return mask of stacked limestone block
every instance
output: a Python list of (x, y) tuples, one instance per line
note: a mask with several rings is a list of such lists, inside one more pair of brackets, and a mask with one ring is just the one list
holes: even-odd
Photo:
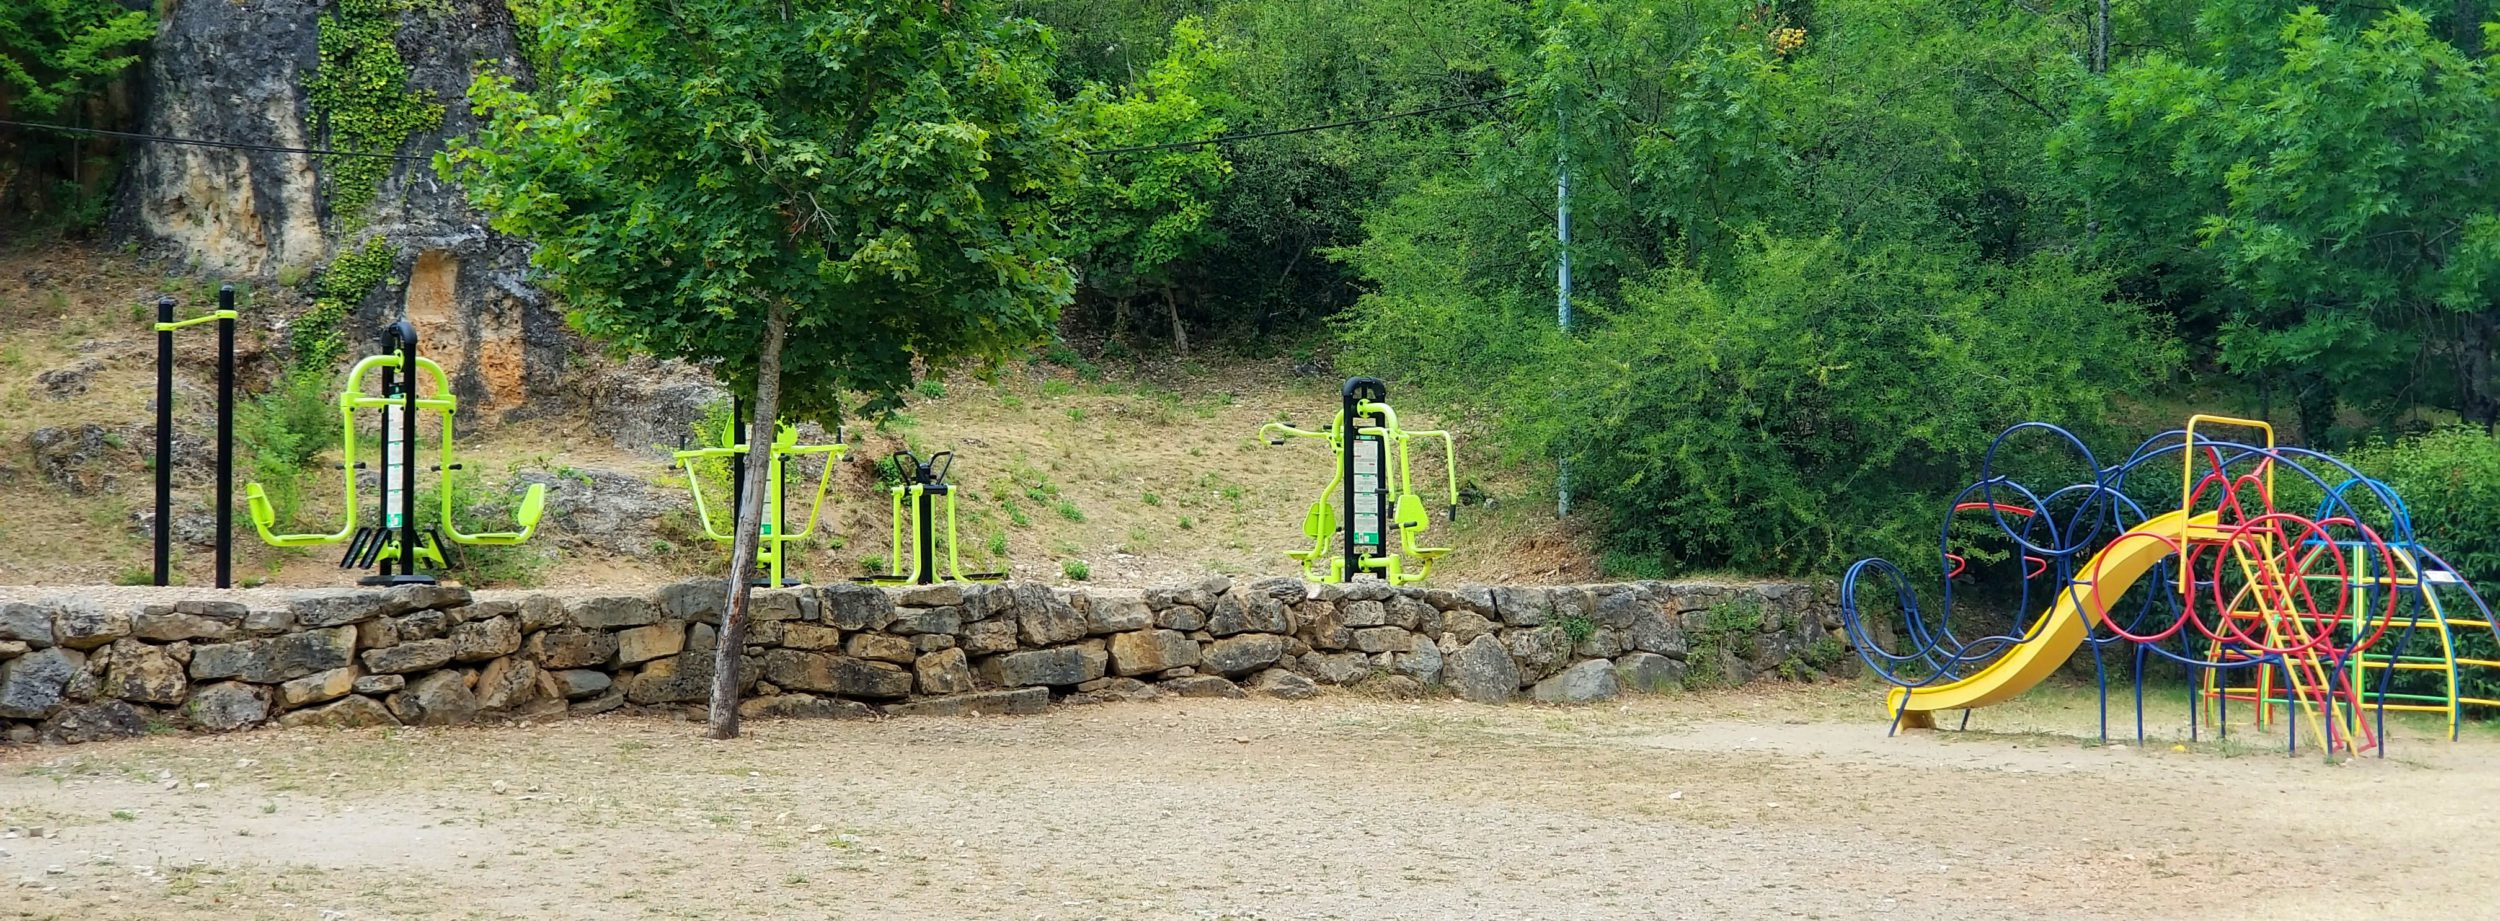
[[(1646, 583), (1564, 587), (1393, 588), (1274, 579), (1239, 585), (1219, 576), (1185, 587), (1128, 592), (1068, 590), (1032, 583), (875, 588), (853, 585), (757, 591), (741, 674), (747, 715), (836, 717), (1035, 712), (1054, 699), (1074, 703), (1180, 697), (1309, 697), (1325, 684), (1402, 696), (1449, 693), (1474, 701), (1584, 701), (1704, 680), (1733, 685), (1767, 673), (1800, 679), (1846, 670), (1832, 598), (1809, 586)], [(202, 592), (178, 603), (116, 601), (117, 590), (98, 588), (35, 602), (0, 602), (0, 739), (73, 743), (171, 729), (226, 731), (260, 725), (431, 726), (695, 705), (709, 698), (723, 594), (721, 582), (696, 580), (634, 594), (483, 593), (433, 586), (291, 594)]]

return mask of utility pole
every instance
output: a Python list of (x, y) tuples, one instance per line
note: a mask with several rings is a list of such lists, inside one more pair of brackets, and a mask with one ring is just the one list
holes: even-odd
[[(1572, 282), (1570, 248), (1570, 177), (1567, 153), (1567, 133), (1562, 102), (1558, 97), (1556, 112), (1557, 138), (1557, 207), (1556, 238), (1558, 246), (1557, 285), (1557, 313), (1559, 329), (1566, 335), (1570, 333), (1572, 312), (1571, 303)], [(1558, 462), (1557, 518), (1569, 516), (1571, 487), (1568, 456)]]

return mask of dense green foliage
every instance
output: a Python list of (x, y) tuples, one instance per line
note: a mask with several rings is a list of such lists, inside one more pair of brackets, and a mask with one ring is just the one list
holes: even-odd
[[(413, 136), (440, 126), (443, 109), (408, 87), (408, 70), (395, 44), (401, 15), (410, 6), (408, 0), (340, 0), (334, 13), (319, 18), (319, 64), (305, 86), (310, 109), (323, 126), (332, 149), (367, 152), (395, 152)], [(326, 157), (325, 162), (330, 217), (342, 230), (360, 228), (395, 162), (377, 157)]]
[[(1066, 32), (1061, 85), (1126, 84), (1131, 95), (1168, 79), (1168, 53), (1203, 43), (1222, 50), (1189, 89), (1239, 132), (1483, 98), (1500, 104), (1222, 147), (1225, 182), (1191, 187), (1185, 214), (1213, 196), (1208, 219), (1180, 258), (1159, 265), (1189, 323), (1268, 326), (1267, 317), (1336, 317), (1343, 370), (1379, 375), (1489, 420), (1507, 457), (1569, 459), (1578, 496), (1598, 500), (1615, 567), (1647, 574), (1694, 566), (1817, 572), (1858, 554), (1925, 555), (1940, 502), (1969, 477), (1991, 434), (2023, 418), (2055, 420), (2098, 444), (2129, 444), (2194, 409), (2270, 414), (2299, 442), (2326, 447), (2494, 416), (2492, 348), (2500, 338), (2500, 103), (2485, 34), (2492, 3), (2442, 4), (2436, 9), (2246, 0), (2111, 4), (2011, 4), (1986, 0), (1827, 0), (1730, 4), (1692, 0), (1563, 0), (1429, 5), (1229, 0), (1182, 15), (1167, 4), (1041, 2), (1036, 13)], [(1556, 172), (1570, 172), (1575, 328), (1556, 329)]]
[[(2487, 601), (2494, 599), (2500, 580), (2500, 513), (2500, 440), (2482, 431), (2462, 426), (2441, 429), (2393, 442), (2374, 442), (2352, 452), (2348, 459), (2365, 474), (2388, 483), (2407, 505), (2419, 539), (2478, 587)], [(2489, 660), (2500, 659), (2500, 643), (2489, 630), (2469, 625), (2453, 630), (2457, 656)], [(2458, 670), (2463, 694), (2489, 699), (2500, 693), (2500, 678), (2489, 669), (2469, 668)], [(2449, 617), (2470, 624), (2481, 621), (2481, 612), (2467, 608), (2463, 594), (2445, 589), (2439, 593)], [(2407, 673), (2398, 677), (2407, 690), (2438, 692), (2427, 685), (2439, 680), (2435, 673)], [(2427, 635), (2411, 641), (2417, 651), (2426, 652), (2433, 639)]]
[[(1144, 150), (1107, 156), (1067, 191), (1061, 212), (1069, 232), (1087, 255), (1081, 268), (1086, 288), (1114, 304), (1112, 332), (1121, 334), (1128, 327), (1132, 300), (1153, 294), (1164, 303), (1176, 348), (1186, 351), (1185, 327), (1177, 311), (1174, 268), (1200, 255), (1215, 236), (1208, 222), (1231, 169), (1222, 152), (1211, 145)], [(1087, 88), (1083, 135), (1090, 149), (1104, 151), (1198, 142), (1222, 134), (1226, 124), (1217, 110), (1223, 100), (1205, 98), (1210, 75), (1223, 66), (1221, 53), (1193, 19), (1176, 24), (1172, 49), (1135, 84), (1113, 93), (1096, 86)]]
[(43, 117), (60, 114), (137, 60), (136, 48), (152, 34), (153, 18), (147, 10), (131, 10), (109, 0), (17, 0), (0, 12), (0, 113)]
[(534, 240), (539, 281), (564, 298), (578, 327), (613, 345), (707, 365), (739, 394), (756, 394), (758, 349), (772, 304), (787, 312), (790, 330), (783, 365), (783, 417), (830, 420), (844, 412), (895, 406), (920, 367), (998, 358), (1048, 335), (1072, 285), (1051, 220), (1051, 200), (1076, 179), (1076, 149), (1046, 83), (1051, 36), (1029, 21), (998, 15), (988, 4), (930, 0), (820, 0), (782, 4), (582, 0), (541, 5), (536, 44), (550, 65), (533, 90), (492, 74), (479, 79), (471, 97), (491, 124), (446, 162), (501, 229)]
[[(154, 16), (147, 10), (131, 10), (112, 0), (13, 0), (0, 9), (0, 118), (113, 128), (115, 114), (103, 99), (106, 86), (139, 59), (139, 52), (154, 30)], [(114, 170), (113, 145), (78, 137), (12, 129), (0, 134), (0, 212), (13, 215), (11, 222), (39, 237), (96, 224), (103, 216)], [(22, 224), (13, 216), (20, 213), (32, 218)]]
[[(2453, 411), (2486, 426), (2500, 417), (2491, 357), (2500, 337), (2500, 127), (2500, 79), (2487, 56), (2445, 40), (2424, 15), (2408, 9), (2327, 13), (2314, 8), (2267, 16), (2269, 3), (2216, 2), (2180, 52), (2156, 51), (2082, 88), (2074, 116), (2052, 141), (2082, 210), (2107, 231), (2093, 243), (2122, 264), (2135, 259), (2148, 271), (2193, 271), (2225, 287), (2230, 295), (2193, 306), (2221, 328), (2214, 342), (2231, 371), (2282, 384), (2296, 399), (2302, 428), (2312, 437), (2339, 441), (2338, 412), (2348, 408), (2366, 411), (2365, 429), (2378, 429), (2418, 408)], [(2172, 266), (2183, 252), (2195, 266)]]

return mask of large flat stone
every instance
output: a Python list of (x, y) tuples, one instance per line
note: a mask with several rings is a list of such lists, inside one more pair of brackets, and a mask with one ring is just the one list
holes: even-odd
[(884, 711), (890, 716), (965, 716), (988, 715), (1028, 715), (1041, 713), (1047, 707), (1050, 697), (1049, 691), (1041, 686), (1009, 690), (982, 692), (945, 697), (919, 699), (887, 706)]
[[(364, 667), (373, 672), (387, 674), (407, 674), (440, 668), (451, 661), (455, 647), (452, 639), (442, 638), (403, 643), (384, 649), (366, 651), (361, 656)], [(195, 673), (198, 660), (195, 655)]]
[(864, 661), (850, 657), (775, 648), (764, 655), (764, 679), (782, 688), (872, 699), (894, 699), (908, 696), (913, 686), (913, 674), (891, 664)]
[(996, 670), (995, 682), (1006, 687), (1051, 686), (1071, 686), (1104, 676), (1108, 661), (1107, 652), (1073, 646), (1011, 653), (990, 661)]
[(64, 691), (70, 679), (84, 670), (87, 658), (77, 651), (56, 647), (36, 650), (0, 664), (0, 717), (20, 719), (44, 719), (56, 712), (61, 704)]
[(1206, 645), (1200, 654), (1199, 670), (1229, 677), (1245, 675), (1277, 663), (1281, 659), (1288, 644), (1285, 637), (1272, 634), (1244, 634), (1219, 640)]
[(1112, 673), (1122, 676), (1146, 675), (1174, 668), (1196, 666), (1200, 659), (1200, 646), (1182, 633), (1171, 630), (1138, 630), (1112, 635), (1109, 644), (1110, 668)]
[(259, 639), (196, 647), (190, 665), (190, 676), (194, 681), (237, 678), (260, 684), (275, 684), (348, 665), (353, 659), (357, 629), (353, 626), (342, 626)]
[(614, 629), (652, 624), (661, 619), (660, 608), (648, 599), (636, 596), (601, 596), (574, 600), (569, 607), (570, 619), (578, 626), (589, 629)]

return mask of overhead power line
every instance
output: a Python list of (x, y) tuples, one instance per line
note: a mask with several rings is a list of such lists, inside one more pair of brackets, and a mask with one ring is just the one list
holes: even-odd
[(1525, 91), (1513, 93), (1343, 121), (1270, 131), (1228, 135), (1199, 140), (1088, 151), (1093, 157), (1188, 148), (1300, 134), (1363, 125), (1503, 102), (1525, 97)]
[[(1378, 123), (1506, 102), (1526, 96), (1523, 91), (1341, 121), (1292, 128), (1218, 136), (1206, 139), (1086, 151), (1089, 156), (1106, 156), (1192, 148), (1295, 135)], [(244, 143), (7, 120), (0, 120), (1, 126), (155, 143), (283, 154), (376, 158), (405, 162), (430, 162), (430, 157), (383, 152), (323, 149)]]
[(261, 152), (326, 156), (338, 156), (386, 159), (405, 162), (430, 162), (430, 157), (381, 152), (332, 150), (217, 141), (201, 139), (5, 120), (0, 120), (0, 126), (17, 127), (71, 134), (98, 136), (138, 141)]

